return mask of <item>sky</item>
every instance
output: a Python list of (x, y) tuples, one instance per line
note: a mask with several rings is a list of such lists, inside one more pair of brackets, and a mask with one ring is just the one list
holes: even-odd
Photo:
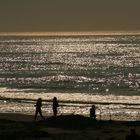
[(135, 30), (136, 31), (140, 31), (140, 0), (0, 0), (0, 32), (51, 32), (84, 31), (113, 31), (111, 30), (120, 31), (122, 30), (129, 31)]

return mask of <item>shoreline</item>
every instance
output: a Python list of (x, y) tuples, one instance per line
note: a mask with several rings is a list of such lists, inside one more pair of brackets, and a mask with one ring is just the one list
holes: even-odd
[[(82, 104), (80, 105), (85, 104), (87, 104), (88, 107), (88, 103), (90, 105), (94, 104), (97, 105), (95, 104), (102, 105), (128, 105), (132, 106), (131, 105), (135, 106), (140, 105), (140, 103), (136, 103), (122, 102), (111, 102), (111, 101), (109, 102), (105, 101), (107, 102), (103, 101), (104, 102), (98, 101), (82, 101), (78, 100), (80, 101), (68, 100), (59, 100), (59, 103), (66, 104), (64, 103), (69, 104)], [(0, 95), (0, 101), (8, 101), (17, 102), (30, 103), (34, 104), (35, 101), (36, 103), (36, 99), (21, 98), (15, 98), (1, 97)], [(46, 100), (43, 100), (43, 102), (50, 103), (52, 103), (52, 99), (47, 99), (49, 100), (44, 99)]]
[[(140, 120), (139, 109), (140, 109), (140, 105), (136, 103), (122, 103), (112, 102), (108, 103), (106, 102), (89, 102), (65, 101), (59, 100), (58, 116), (59, 115), (68, 115), (72, 114), (77, 115), (82, 115), (86, 117), (89, 116), (89, 110), (92, 104), (95, 104), (96, 106), (96, 115), (98, 120), (110, 120), (110, 118), (115, 121), (124, 120), (131, 121), (135, 121)], [(0, 110), (2, 114), (2, 116), (5, 114), (9, 114), (9, 116), (16, 114), (19, 114), (19, 118), (21, 118), (22, 114), (24, 115), (32, 116), (32, 118), (33, 118), (35, 111), (34, 105), (36, 100), (32, 99), (18, 98), (3, 98), (5, 99), (0, 99)], [(52, 101), (50, 100), (43, 100), (42, 112), (44, 116), (48, 117), (52, 116), (53, 112), (52, 111)], [(26, 119), (32, 120), (30, 119), (26, 116), (28, 118)], [(10, 118), (11, 117), (7, 118), (10, 119)]]

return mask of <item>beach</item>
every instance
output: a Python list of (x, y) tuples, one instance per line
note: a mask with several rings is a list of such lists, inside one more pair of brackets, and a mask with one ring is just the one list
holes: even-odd
[(140, 48), (140, 0), (61, 0), (7, 0), (0, 0), (0, 140), (140, 140)]
[(0, 134), (1, 140), (17, 139), (20, 140), (46, 140), (44, 139), (53, 140), (79, 140), (125, 140), (125, 136), (129, 134), (130, 133), (130, 129), (135, 129), (138, 134), (140, 134), (140, 122), (138, 121), (109, 121), (105, 120), (99, 121), (100, 120), (95, 121), (90, 119), (90, 118), (79, 115), (71, 115), (59, 116), (55, 119), (52, 117), (47, 117), (45, 121), (42, 121), (40, 117), (39, 116), (36, 122), (33, 121), (34, 116), (30, 115), (17, 114), (11, 113), (12, 114), (6, 113), (1, 113), (0, 116)]

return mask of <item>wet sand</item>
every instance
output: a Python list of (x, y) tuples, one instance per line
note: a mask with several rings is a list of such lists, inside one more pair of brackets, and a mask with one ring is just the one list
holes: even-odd
[(106, 120), (98, 121), (100, 120), (95, 121), (87, 117), (86, 117), (79, 115), (71, 115), (59, 116), (56, 118), (51, 117), (47, 117), (45, 121), (41, 120), (40, 116), (35, 123), (33, 120), (34, 116), (30, 115), (19, 114), (11, 113), (1, 113), (0, 116), (0, 139), (3, 140), (15, 139), (20, 140), (73, 140), (125, 140), (125, 136), (130, 133), (130, 129), (134, 128), (139, 135), (140, 133), (140, 122), (138, 121), (104, 121)]

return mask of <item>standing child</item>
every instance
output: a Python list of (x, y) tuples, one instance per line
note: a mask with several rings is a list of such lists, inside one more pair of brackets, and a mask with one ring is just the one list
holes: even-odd
[(90, 109), (90, 118), (93, 118), (95, 121), (96, 119), (95, 106), (96, 105), (92, 105), (92, 107)]
[(59, 105), (56, 97), (54, 97), (53, 100), (53, 112), (55, 118), (57, 115), (57, 108)]

